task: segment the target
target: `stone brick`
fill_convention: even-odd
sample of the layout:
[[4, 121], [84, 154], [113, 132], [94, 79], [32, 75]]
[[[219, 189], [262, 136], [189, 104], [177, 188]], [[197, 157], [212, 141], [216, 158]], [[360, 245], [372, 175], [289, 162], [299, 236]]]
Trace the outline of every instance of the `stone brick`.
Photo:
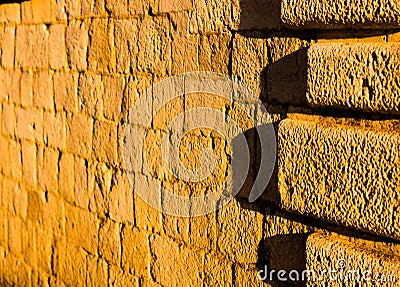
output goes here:
[[28, 189], [28, 203], [27, 216], [31, 222], [35, 223], [39, 223], [43, 222], [43, 208], [44, 202], [42, 194], [34, 190]]
[[48, 46], [48, 37], [49, 33], [45, 25], [18, 25], [16, 31], [16, 43], [15, 66], [25, 68], [27, 69], [32, 68], [41, 68], [45, 69], [48, 68], [49, 62], [48, 53], [49, 55]]
[[8, 210], [12, 215], [13, 211], [13, 193], [14, 189], [18, 188], [18, 184], [16, 183], [12, 180], [5, 177], [2, 177], [2, 185], [1, 202], [4, 209]]
[[59, 190], [60, 194], [64, 199], [70, 203], [74, 203], [75, 198], [74, 183], [75, 178], [74, 177], [74, 168], [75, 160], [73, 155], [65, 153], [62, 153], [59, 162]]
[[9, 221], [8, 224], [8, 235], [9, 249], [12, 254], [18, 256], [18, 255], [22, 255], [22, 239], [23, 221], [19, 217], [13, 216], [9, 215], [11, 216], [8, 216]]
[[129, 15], [128, 6], [128, 2], [131, 2], [127, 0], [120, 1], [112, 0], [106, 0], [105, 3], [106, 10], [114, 16], [127, 16]]
[[20, 85], [20, 101], [22, 106], [27, 107], [32, 107], [33, 105], [33, 93], [32, 89], [33, 85], [33, 73], [30, 71], [26, 71], [28, 72], [24, 72], [21, 74]]
[[400, 70], [398, 63], [400, 60], [400, 45], [396, 43], [391, 44], [323, 44], [312, 46], [308, 52], [308, 84], [307, 99], [310, 104], [318, 107], [322, 106], [341, 107], [366, 111], [400, 113]]
[[[102, 223], [100, 227], [99, 234], [99, 252], [102, 257], [108, 262], [115, 265], [119, 265], [121, 258], [121, 237], [120, 232], [121, 232], [119, 224], [109, 220]], [[132, 241], [135, 242], [137, 241]]]
[[23, 182], [28, 185], [32, 187], [36, 187], [37, 183], [37, 149], [36, 145], [30, 142], [26, 141], [21, 141], [22, 149], [22, 166]]
[[165, 238], [158, 236], [153, 236], [150, 241], [151, 251], [154, 256], [150, 266], [151, 268], [151, 273], [156, 282], [158, 282], [163, 285], [172, 286], [180, 286], [184, 285], [191, 286], [201, 286], [202, 284], [201, 276], [204, 264], [204, 255], [202, 251], [194, 251], [179, 245], [170, 239]]
[[258, 247], [262, 237], [262, 227], [263, 217], [259, 210], [257, 211], [253, 209], [257, 206], [253, 206], [248, 203], [233, 200], [220, 210], [217, 218], [218, 226], [218, 247], [225, 256], [235, 262], [246, 263], [256, 263], [258, 260]]
[[199, 48], [198, 48], [200, 40], [198, 35], [183, 36], [179, 35], [174, 35], [172, 43], [172, 74], [177, 75], [175, 74], [180, 74], [185, 72], [198, 71], [199, 69], [199, 60], [198, 58]]
[[67, 242], [66, 238], [62, 237], [56, 237], [54, 245], [54, 256], [53, 254], [54, 262], [54, 272], [58, 278], [62, 278], [62, 281], [65, 282], [65, 286], [69, 286], [76, 285], [80, 282], [85, 282], [87, 273], [86, 254], [83, 250], [72, 245]]
[[191, 1], [189, 0], [183, 0], [171, 1], [173, 2], [166, 0], [160, 0], [159, 3], [159, 12], [162, 13], [178, 12], [179, 11], [189, 10], [193, 9], [193, 6]]
[[330, 118], [322, 119], [311, 117], [306, 120], [287, 119], [281, 123], [279, 129], [279, 189], [281, 200], [281, 204], [284, 209], [325, 220], [349, 227], [366, 230], [373, 233], [398, 239], [400, 223], [397, 219], [398, 209], [397, 193], [400, 175], [399, 164], [399, 136], [396, 132], [398, 125], [397, 121], [378, 122], [362, 121], [352, 121], [346, 124]]
[[90, 44], [88, 54], [88, 60], [89, 68], [95, 71], [104, 72], [111, 72], [115, 71], [115, 51], [113, 43], [113, 34], [114, 26], [113, 22], [106, 19], [93, 19], [89, 30], [89, 34]]
[[65, 40], [65, 33], [66, 29], [64, 25], [60, 24], [51, 25], [49, 29], [49, 48], [50, 54], [49, 56], [50, 68], [55, 70], [64, 68], [67, 64], [67, 60]]
[[15, 124], [16, 118], [14, 105], [9, 104], [7, 103], [3, 103], [2, 108], [1, 118], [2, 118], [1, 124], [2, 126], [2, 131], [3, 135], [7, 135], [12, 136], [15, 134]]
[[125, 273], [129, 273], [135, 276], [139, 276], [148, 274], [148, 263], [150, 259], [149, 240], [147, 234], [143, 232], [136, 228], [133, 228], [128, 225], [122, 230], [122, 267]]
[[[307, 282], [307, 286], [337, 286], [345, 283], [348, 286], [359, 286], [360, 283], [363, 286], [395, 286], [399, 283], [400, 277], [400, 258], [384, 249], [369, 248], [358, 240], [354, 243], [354, 239], [332, 234], [315, 233], [309, 236], [307, 243], [307, 248], [306, 257], [308, 270], [314, 270], [314, 276]], [[337, 272], [329, 274], [325, 270], [336, 270]], [[331, 278], [339, 279], [335, 282]]]
[[57, 192], [58, 188], [58, 159], [59, 155], [58, 151], [48, 148], [44, 148], [39, 145], [37, 154], [38, 166], [38, 183], [40, 188], [53, 192]]
[[65, 72], [55, 72], [53, 79], [54, 86], [55, 106], [57, 111], [65, 111], [75, 113], [77, 110], [77, 102], [78, 104], [77, 94], [78, 78], [77, 74]]
[[6, 211], [0, 208], [0, 246], [3, 247], [7, 247], [8, 245], [8, 216]]
[[109, 196], [110, 200], [109, 207], [109, 212], [110, 218], [116, 221], [130, 223], [134, 223], [134, 217], [133, 194], [133, 188], [126, 175], [119, 172], [114, 174], [111, 191]]
[[67, 126], [66, 138], [67, 146], [67, 150], [72, 153], [79, 155], [86, 158], [89, 158], [92, 152], [92, 138], [93, 124], [93, 120], [85, 117], [81, 115], [76, 114], [71, 116], [68, 115], [66, 120]]
[[204, 275], [204, 286], [232, 286], [232, 263], [225, 259], [217, 258], [219, 257], [208, 254], [205, 256]]
[[125, 78], [120, 76], [103, 76], [104, 88], [104, 93], [103, 97], [104, 109], [103, 108], [104, 117], [110, 120], [117, 121], [121, 120], [122, 112], [124, 109], [122, 105], [125, 104], [124, 100], [126, 101], [124, 98]]
[[108, 286], [108, 265], [106, 261], [105, 260], [90, 256], [87, 256], [87, 275], [86, 280], [85, 282], [90, 286]]
[[73, 19], [79, 18], [81, 15], [81, 2], [83, 1], [73, 0], [64, 0], [64, 5], [66, 14], [68, 18]]
[[293, 0], [283, 0], [281, 8], [281, 20], [290, 27], [297, 28], [316, 28], [321, 29], [344, 28], [357, 28], [361, 29], [370, 28], [374, 29], [395, 28], [400, 26], [400, 7], [398, 2], [394, 0], [377, 1], [377, 0], [370, 1], [364, 0], [360, 1], [352, 0], [348, 2], [344, 2], [338, 3], [332, 0], [327, 1], [317, 0], [312, 0], [305, 2], [301, 2]]
[[54, 21], [55, 19], [55, 5], [56, 1], [54, 0], [47, 0], [43, 1], [39, 0], [33, 0], [31, 1], [32, 9], [32, 16], [33, 22], [38, 23], [49, 23]]
[[67, 17], [65, 9], [65, 0], [55, 0], [55, 17], [57, 21], [66, 21], [67, 19]]
[[0, 57], [1, 66], [5, 68], [12, 68], [14, 67], [15, 41], [15, 28], [11, 26], [6, 26], [2, 35], [0, 44], [2, 48], [1, 51], [1, 59]]
[[220, 32], [224, 30], [231, 25], [232, 4], [232, 0], [226, 0], [222, 1], [218, 0], [212, 0], [206, 3], [199, 1], [193, 1], [193, 4], [195, 13], [191, 13], [189, 28], [190, 33], [198, 33], [205, 34], [213, 32]]
[[137, 62], [139, 71], [143, 72], [154, 73], [158, 75], [166, 75], [168, 72], [171, 53], [171, 41], [169, 31], [169, 21], [167, 17], [163, 16], [161, 17], [145, 18], [141, 24], [139, 29], [138, 40], [140, 44], [139, 47], [138, 61]]
[[25, 221], [27, 218], [27, 214], [28, 196], [27, 192], [24, 186], [20, 185], [13, 191], [13, 200], [14, 210], [15, 214], [21, 218]]
[[115, 52], [117, 56], [116, 59], [116, 71], [120, 73], [129, 73], [131, 70], [136, 71], [137, 65], [137, 58], [139, 51], [138, 32], [139, 30], [138, 25], [138, 21], [134, 19], [126, 20], [116, 20], [114, 26], [114, 30]]
[[66, 234], [68, 234], [67, 240], [74, 244], [76, 247], [80, 246], [88, 252], [92, 254], [97, 254], [98, 244], [98, 233], [99, 227], [98, 221], [95, 215], [85, 210], [66, 204], [65, 206], [66, 214], [66, 221], [65, 225], [66, 229]]
[[42, 108], [50, 110], [54, 110], [54, 102], [53, 79], [53, 72], [38, 72], [33, 74], [33, 102], [34, 106], [38, 108]]
[[132, 286], [140, 286], [139, 284], [139, 280], [138, 278], [133, 276], [128, 273], [124, 273], [120, 268], [113, 265], [110, 265], [109, 272], [109, 286], [117, 287]]
[[113, 170], [103, 163], [89, 163], [88, 170], [88, 184], [89, 206], [89, 210], [95, 213], [102, 218], [106, 218], [109, 213], [109, 196], [111, 185]]
[[1, 136], [0, 137], [0, 146], [2, 147], [2, 151], [0, 154], [0, 174], [4, 175], [8, 175], [9, 173], [9, 165], [8, 146], [8, 141], [5, 137]]
[[67, 27], [66, 32], [66, 44], [67, 54], [69, 66], [72, 70], [87, 70], [87, 48], [89, 43], [88, 28], [87, 29], [88, 23], [84, 21], [71, 21]]
[[10, 165], [11, 177], [16, 180], [21, 180], [22, 178], [22, 160], [21, 155], [22, 157], [21, 150], [21, 145], [19, 142], [13, 141], [9, 141], [8, 151], [9, 153], [9, 161]]
[[79, 76], [78, 91], [78, 102], [79, 110], [88, 115], [93, 116], [99, 117], [102, 115], [103, 105], [103, 95], [104, 87], [100, 75], [95, 74], [91, 73], [84, 73]]
[[65, 117], [66, 117], [64, 113], [60, 113], [44, 112], [43, 116], [44, 122], [44, 142], [49, 146], [63, 150], [66, 146], [66, 128]]
[[270, 285], [263, 282], [259, 279], [258, 274], [259, 269], [258, 269], [256, 265], [249, 265], [247, 264], [243, 265], [235, 264], [234, 269], [234, 282], [233, 286], [237, 287], [241, 286], [248, 287], [255, 287], [276, 286], [283, 287], [274, 282], [274, 283]]
[[231, 35], [227, 33], [223, 33], [221, 34], [217, 34], [205, 35], [200, 38], [199, 57], [199, 61], [200, 69], [206, 71], [216, 72], [225, 74], [229, 74], [228, 70], [230, 49]]
[[1, 69], [0, 72], [0, 84], [2, 87], [2, 89], [0, 91], [0, 101], [2, 101], [8, 98], [8, 96], [11, 84], [10, 82], [11, 82], [10, 72], [6, 70]]
[[5, 4], [0, 7], [0, 22], [3, 23], [19, 23], [21, 19], [20, 11], [20, 7], [19, 3], [3, 3]]
[[250, 38], [236, 34], [233, 41], [232, 60], [232, 75], [237, 78], [255, 93], [258, 98], [264, 89], [262, 86], [263, 80], [263, 70], [267, 64], [267, 61], [265, 53], [266, 45], [266, 41], [262, 39]]
[[39, 142], [39, 143], [43, 142], [43, 115], [42, 111], [34, 109], [25, 109], [16, 107], [15, 110], [16, 115], [16, 119], [15, 126], [16, 124], [15, 133], [18, 138]]
[[75, 157], [74, 166], [74, 182], [75, 200], [75, 204], [79, 207], [86, 209], [87, 209], [89, 205], [88, 184], [88, 174], [87, 169], [86, 162], [83, 158]]
[[93, 140], [93, 154], [99, 161], [107, 163], [114, 165], [117, 160], [117, 124], [113, 122], [104, 121], [100, 120], [96, 120], [94, 123]]
[[99, 16], [101, 15], [106, 17], [109, 15], [108, 14], [105, 8], [105, 0], [82, 0], [81, 2], [80, 0], [81, 10], [81, 16], [85, 17], [86, 16]]
[[10, 78], [9, 95], [9, 99], [8, 97], [9, 102], [15, 103], [16, 104], [20, 104], [20, 90], [21, 72], [19, 71], [17, 71], [13, 70], [15, 71], [10, 71]]

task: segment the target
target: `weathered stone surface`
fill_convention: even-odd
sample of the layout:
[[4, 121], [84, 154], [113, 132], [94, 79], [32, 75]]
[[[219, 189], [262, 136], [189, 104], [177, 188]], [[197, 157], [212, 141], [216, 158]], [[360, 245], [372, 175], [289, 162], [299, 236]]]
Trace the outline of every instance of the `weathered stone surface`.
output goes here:
[[122, 266], [125, 272], [137, 276], [146, 275], [148, 272], [148, 262], [150, 258], [149, 240], [147, 234], [143, 232], [136, 228], [132, 228], [131, 226], [126, 226], [123, 230], [121, 235], [122, 241]]
[[287, 0], [283, 0], [281, 6], [281, 19], [287, 26], [298, 28], [352, 28], [394, 28], [400, 26], [400, 5], [398, 1], [394, 0], [386, 0], [382, 1], [374, 0], [366, 0], [358, 1], [354, 0], [338, 2], [334, 0], [311, 0], [305, 1]]
[[361, 229], [378, 234], [399, 239], [399, 202], [398, 195], [400, 183], [400, 156], [399, 152], [400, 136], [397, 132], [399, 125], [398, 121], [379, 122], [359, 121], [344, 124], [329, 118], [322, 120], [311, 117], [310, 121], [294, 120], [287, 119], [281, 123], [279, 129], [279, 189], [282, 207], [288, 210], [325, 220], [349, 227]]
[[116, 163], [117, 159], [117, 124], [110, 121], [106, 121], [98, 120], [94, 122], [93, 139], [93, 154], [99, 161], [111, 164], [112, 165]]
[[256, 263], [258, 260], [258, 252], [259, 244], [262, 238], [262, 228], [263, 216], [259, 211], [251, 210], [249, 204], [241, 201], [233, 200], [219, 211], [217, 220], [218, 224], [218, 247], [225, 256], [235, 262], [248, 263]]
[[28, 68], [48, 68], [49, 61], [48, 40], [49, 33], [45, 25], [18, 25], [16, 31], [16, 45], [15, 64], [17, 67]]
[[87, 50], [89, 41], [88, 30], [88, 23], [83, 21], [71, 21], [67, 27], [66, 32], [66, 45], [68, 62], [71, 69], [76, 70], [85, 70], [87, 67]]
[[[307, 270], [313, 270], [315, 276], [311, 276], [311, 280], [307, 281], [307, 286], [391, 286], [398, 286], [400, 278], [400, 257], [383, 247], [378, 249], [370, 247], [371, 243], [361, 240], [356, 240], [335, 234], [314, 233], [307, 238], [306, 251]], [[327, 270], [336, 270], [328, 274]]]
[[113, 44], [113, 40], [112, 36], [114, 29], [114, 23], [107, 19], [93, 19], [89, 30], [89, 34], [90, 44], [88, 52], [88, 60], [89, 68], [95, 71], [104, 72], [113, 72], [115, 69], [115, 50]]
[[151, 251], [154, 256], [150, 266], [151, 266], [151, 273], [159, 284], [170, 286], [202, 286], [201, 275], [204, 263], [204, 257], [203, 252], [200, 251], [196, 252], [194, 251], [179, 245], [170, 239], [158, 236], [153, 236], [150, 241]]
[[73, 116], [68, 116], [66, 120], [66, 136], [67, 150], [75, 154], [82, 156], [86, 158], [90, 157], [92, 150], [92, 140], [93, 124], [93, 120], [77, 114]]
[[307, 101], [314, 106], [322, 106], [343, 107], [358, 110], [391, 113], [400, 113], [400, 68], [398, 64], [400, 60], [400, 44], [393, 43], [391, 44], [323, 44], [312, 46], [308, 52], [308, 77], [307, 82], [308, 86], [307, 97]]

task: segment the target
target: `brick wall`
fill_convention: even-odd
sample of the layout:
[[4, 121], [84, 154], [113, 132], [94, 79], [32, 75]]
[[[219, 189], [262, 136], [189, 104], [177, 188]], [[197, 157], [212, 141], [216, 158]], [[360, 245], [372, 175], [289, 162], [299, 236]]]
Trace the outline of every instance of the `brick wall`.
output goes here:
[[[260, 282], [256, 273], [266, 265], [272, 269], [295, 270], [333, 268], [337, 260], [344, 259], [355, 268], [396, 275], [400, 281], [400, 232], [400, 166], [398, 121], [400, 92], [399, 43], [400, 7], [397, 1], [346, 1], [210, 0], [32, 0], [19, 3], [0, 4], [0, 272], [0, 285], [34, 286], [301, 286], [307, 283]], [[199, 70], [223, 73], [239, 78], [265, 103], [276, 123], [278, 136], [278, 167], [264, 195], [255, 203], [248, 203], [246, 189], [220, 211], [201, 217], [181, 218], [164, 214], [150, 207], [134, 193], [124, 170], [122, 155], [123, 131], [129, 110], [146, 89], [163, 79], [180, 73]], [[194, 100], [186, 99], [163, 113], [178, 113], [190, 104], [200, 104]], [[207, 140], [199, 130], [192, 135], [201, 147]], [[156, 138], [161, 131], [156, 127], [148, 133]], [[339, 286], [326, 280], [323, 286]], [[208, 134], [216, 141], [219, 136]]]

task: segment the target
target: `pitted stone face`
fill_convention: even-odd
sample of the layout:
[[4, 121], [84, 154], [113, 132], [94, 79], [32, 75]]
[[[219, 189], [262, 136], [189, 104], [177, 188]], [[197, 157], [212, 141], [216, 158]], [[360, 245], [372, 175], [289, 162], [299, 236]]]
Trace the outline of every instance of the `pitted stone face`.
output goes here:
[[326, 0], [308, 0], [304, 1], [290, 0], [283, 0], [281, 6], [281, 19], [283, 23], [291, 27], [298, 28], [316, 28], [320, 29], [345, 28], [379, 29], [388, 28], [395, 28], [400, 26], [400, 2], [396, 0], [354, 0], [348, 1]]

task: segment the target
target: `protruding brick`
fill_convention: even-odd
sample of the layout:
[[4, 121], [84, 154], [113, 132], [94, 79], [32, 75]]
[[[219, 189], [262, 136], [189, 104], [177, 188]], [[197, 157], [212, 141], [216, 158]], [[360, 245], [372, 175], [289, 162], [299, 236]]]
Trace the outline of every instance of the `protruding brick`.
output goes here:
[[199, 57], [199, 61], [200, 69], [206, 71], [218, 72], [221, 73], [228, 74], [228, 70], [230, 49], [231, 35], [227, 33], [217, 34], [205, 35], [201, 37], [200, 42]]
[[281, 6], [281, 18], [284, 23], [290, 27], [301, 28], [316, 28], [321, 29], [344, 28], [370, 28], [374, 29], [395, 28], [400, 26], [400, 3], [396, 0], [386, 0], [382, 1], [378, 0], [367, 0], [357, 1], [355, 0], [338, 2], [334, 0], [311, 0], [307, 1], [283, 0]]
[[[312, 270], [313, 274], [307, 282], [307, 286], [346, 286], [398, 286], [400, 279], [400, 257], [396, 255], [387, 247], [383, 247], [377, 248], [372, 246], [373, 242], [341, 236], [333, 234], [314, 233], [307, 238], [306, 251], [307, 270]], [[328, 269], [337, 271], [328, 273]]]
[[307, 100], [311, 105], [320, 107], [322, 106], [341, 107], [358, 110], [391, 113], [400, 113], [400, 68], [398, 64], [400, 60], [400, 44], [396, 43], [390, 44], [320, 44], [311, 47], [308, 52], [308, 83]]
[[362, 121], [352, 121], [346, 124], [330, 118], [322, 119], [310, 117], [309, 121], [295, 120], [284, 120], [279, 127], [279, 189], [282, 207], [288, 210], [325, 220], [349, 227], [361, 229], [381, 235], [399, 239], [400, 233], [398, 189], [400, 174], [400, 136], [397, 132], [399, 121], [376, 122]]
[[128, 178], [125, 174], [120, 173], [116, 173], [113, 178], [113, 185], [110, 194], [110, 199], [109, 208], [110, 218], [116, 221], [130, 223], [134, 223], [134, 216], [133, 193], [133, 188]]
[[103, 76], [104, 88], [103, 103], [104, 107], [103, 111], [105, 119], [106, 118], [117, 122], [121, 119], [122, 113], [124, 109], [123, 105], [127, 105], [126, 100], [124, 97], [125, 78], [120, 76]]

